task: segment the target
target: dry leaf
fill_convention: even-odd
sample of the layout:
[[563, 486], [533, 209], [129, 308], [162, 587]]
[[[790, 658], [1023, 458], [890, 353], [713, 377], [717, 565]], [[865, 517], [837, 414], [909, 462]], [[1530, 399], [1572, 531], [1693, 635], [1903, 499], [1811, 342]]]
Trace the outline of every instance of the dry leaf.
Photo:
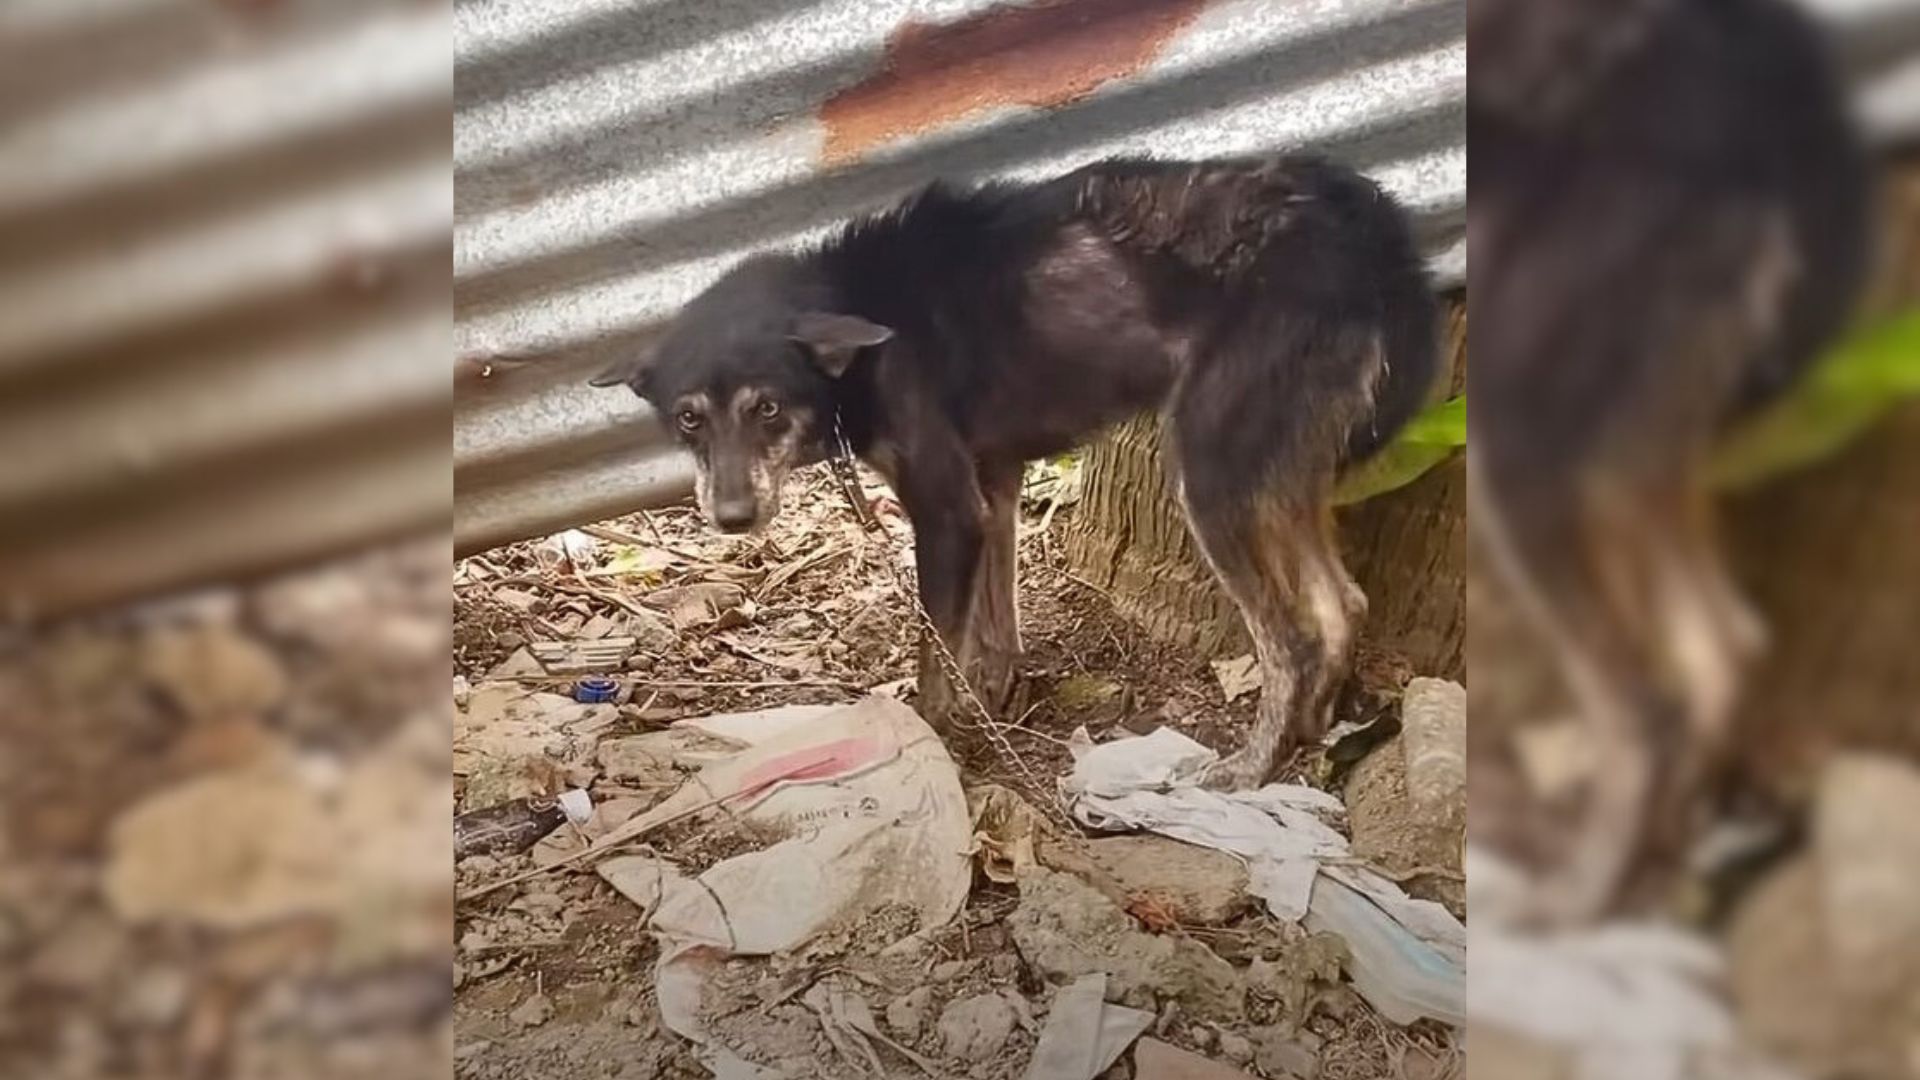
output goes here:
[[1261, 682], [1256, 659], [1251, 653], [1243, 656], [1213, 662], [1211, 666], [1221, 686], [1226, 702], [1230, 704], [1239, 698], [1259, 689]]

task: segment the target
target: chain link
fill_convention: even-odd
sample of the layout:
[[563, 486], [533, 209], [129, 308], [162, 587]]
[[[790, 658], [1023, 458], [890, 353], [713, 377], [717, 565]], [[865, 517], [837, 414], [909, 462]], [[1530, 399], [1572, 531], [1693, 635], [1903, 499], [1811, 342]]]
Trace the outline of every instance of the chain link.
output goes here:
[[919, 625], [921, 636], [970, 715], [970, 719], [948, 718], [960, 728], [980, 732], [1001, 756], [1016, 768], [1037, 795], [1049, 793], [1033, 769], [1006, 736], [1012, 726], [997, 719], [978, 698], [955, 655], [949, 649], [921, 601], [916, 582], [891, 544], [886, 542], [882, 524], [866, 505], [851, 448], [836, 410], [833, 427], [834, 444], [828, 460], [843, 493], [861, 527], [862, 535], [878, 534], [882, 562]]

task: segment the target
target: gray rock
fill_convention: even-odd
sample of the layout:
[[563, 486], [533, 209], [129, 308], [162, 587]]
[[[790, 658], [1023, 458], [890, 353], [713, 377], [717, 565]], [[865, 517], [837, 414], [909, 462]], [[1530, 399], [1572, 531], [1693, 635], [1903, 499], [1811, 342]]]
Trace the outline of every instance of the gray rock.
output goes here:
[[1246, 1065], [1255, 1059], [1255, 1047], [1250, 1040], [1232, 1031], [1221, 1031], [1218, 1040], [1218, 1047], [1221, 1058], [1236, 1065]]
[[1164, 837], [1146, 834], [1095, 839], [1088, 844], [1089, 857], [1129, 895], [1150, 894], [1168, 901], [1176, 918], [1185, 923], [1216, 925], [1231, 920], [1249, 906], [1248, 875], [1244, 864], [1232, 855]]
[[932, 991], [924, 985], [894, 999], [887, 1007], [885, 1013], [888, 1026], [903, 1042], [911, 1044], [918, 1040], [925, 1026], [932, 999]]
[[985, 994], [950, 1002], [942, 1013], [937, 1026], [947, 1057], [964, 1061], [984, 1061], [999, 1053], [1011, 1034], [1015, 1021], [1015, 1011], [1000, 994]]
[[545, 1023], [551, 1018], [553, 1010], [550, 1000], [542, 993], [535, 993], [509, 1014], [509, 1019], [522, 1027], [536, 1027]]
[[1291, 1077], [1297, 1080], [1315, 1080], [1318, 1074], [1319, 1055], [1297, 1038], [1275, 1031], [1268, 1031], [1264, 1036], [1256, 1049], [1255, 1060], [1260, 1071], [1273, 1078]]

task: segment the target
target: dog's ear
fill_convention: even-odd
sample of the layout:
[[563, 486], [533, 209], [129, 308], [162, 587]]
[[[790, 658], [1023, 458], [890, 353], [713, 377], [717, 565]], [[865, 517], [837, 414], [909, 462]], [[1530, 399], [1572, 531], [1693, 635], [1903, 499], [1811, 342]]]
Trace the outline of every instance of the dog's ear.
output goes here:
[[589, 385], [598, 388], [609, 388], [619, 386], [638, 386], [638, 381], [653, 360], [656, 350], [650, 346], [623, 356], [589, 379]]
[[790, 338], [808, 348], [816, 364], [831, 377], [838, 378], [848, 369], [860, 350], [881, 344], [895, 336], [892, 329], [856, 316], [818, 312], [811, 312], [798, 315], [790, 332]]

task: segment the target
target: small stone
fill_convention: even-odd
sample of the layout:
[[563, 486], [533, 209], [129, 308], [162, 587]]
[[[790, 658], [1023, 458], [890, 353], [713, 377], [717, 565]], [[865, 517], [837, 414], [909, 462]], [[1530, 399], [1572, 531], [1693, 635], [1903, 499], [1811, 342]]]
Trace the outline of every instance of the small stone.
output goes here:
[[1272, 1078], [1291, 1077], [1297, 1080], [1315, 1080], [1318, 1074], [1319, 1062], [1318, 1054], [1298, 1040], [1276, 1031], [1268, 1031], [1258, 1046], [1255, 1057], [1258, 1068]]
[[1138, 835], [1095, 839], [1086, 846], [1091, 859], [1130, 896], [1150, 895], [1167, 903], [1176, 918], [1185, 924], [1218, 925], [1229, 921], [1250, 906], [1246, 864], [1226, 853], [1155, 835]]
[[1013, 953], [1000, 953], [993, 956], [989, 961], [989, 973], [995, 980], [1007, 980], [1016, 976], [1018, 969], [1018, 959]]
[[1255, 1048], [1250, 1040], [1234, 1032], [1228, 1031], [1220, 1031], [1218, 1041], [1218, 1045], [1221, 1057], [1237, 1065], [1246, 1065], [1255, 1059]]
[[1005, 998], [997, 994], [985, 994], [952, 1002], [942, 1012], [938, 1025], [943, 1047], [948, 1057], [965, 1061], [985, 1061], [999, 1053], [1012, 1033], [1016, 1014]]
[[968, 961], [960, 960], [948, 960], [935, 965], [931, 972], [931, 977], [934, 982], [941, 983], [951, 982], [964, 976], [968, 971], [971, 965]]
[[551, 1003], [544, 993], [536, 992], [510, 1013], [509, 1019], [523, 1027], [536, 1027], [548, 1022], [553, 1012]]
[[923, 986], [915, 989], [895, 999], [887, 1006], [886, 1013], [887, 1024], [903, 1042], [912, 1043], [917, 1041], [925, 1025], [932, 998], [931, 989]]
[[625, 623], [625, 633], [636, 640], [637, 647], [644, 650], [656, 650], [674, 644], [678, 639], [677, 633], [666, 620], [655, 614], [642, 610], [631, 613]]
[[527, 591], [510, 588], [500, 588], [492, 591], [491, 598], [496, 601], [515, 610], [525, 613], [532, 613], [539, 607], [544, 606], [540, 597]]
[[140, 673], [186, 715], [197, 721], [258, 714], [279, 704], [288, 690], [285, 673], [276, 655], [234, 627], [222, 625], [158, 628], [143, 641], [140, 658]]

